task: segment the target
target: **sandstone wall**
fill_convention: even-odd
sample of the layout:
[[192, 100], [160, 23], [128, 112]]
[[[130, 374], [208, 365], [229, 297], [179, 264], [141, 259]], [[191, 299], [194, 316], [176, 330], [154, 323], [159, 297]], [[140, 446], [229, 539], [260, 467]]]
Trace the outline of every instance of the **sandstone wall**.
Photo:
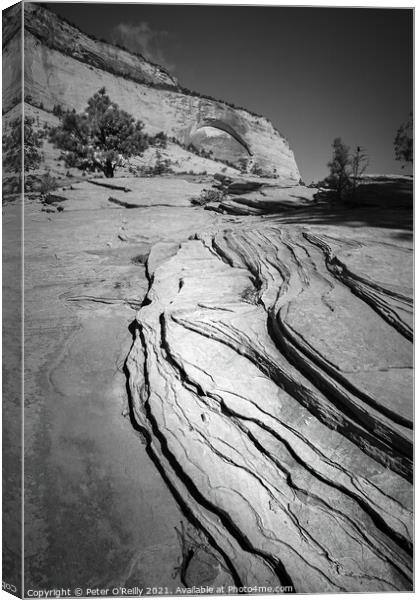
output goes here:
[[[51, 110], [57, 104], [80, 111], [86, 107], [88, 98], [104, 86], [112, 100], [118, 103], [120, 107], [145, 123], [146, 129], [151, 134], [163, 131], [187, 144], [197, 138], [197, 131], [209, 122], [226, 124], [226, 131], [233, 131], [233, 137], [227, 137], [225, 132], [218, 138], [214, 138], [213, 150], [215, 158], [229, 160], [238, 165], [241, 158], [250, 159], [269, 175], [277, 175], [286, 185], [299, 182], [300, 176], [293, 153], [287, 142], [264, 117], [256, 116], [242, 109], [236, 109], [222, 102], [188, 94], [173, 86], [158, 87], [141, 83], [115, 74], [114, 64], [127, 65], [139, 58], [115, 47], [91, 39], [45, 10], [26, 5], [25, 56], [25, 95], [32, 104], [44, 106], [45, 110]], [[14, 68], [9, 68], [4, 76], [4, 106], [6, 110], [11, 108], [18, 90], [18, 82]], [[13, 55], [18, 44], [16, 35], [7, 42], [6, 51]], [[46, 37], [54, 32], [54, 46], [63, 48], [65, 52], [52, 47]], [[94, 56], [102, 58], [101, 69], [95, 63]], [[81, 60], [80, 48], [82, 48], [87, 62]], [[48, 24], [42, 23], [42, 14], [48, 20]], [[104, 69], [112, 65], [113, 73]], [[36, 37], [28, 29], [37, 30]], [[47, 25], [52, 26], [49, 35]]]
[[[16, 19], [16, 9], [13, 12], [5, 11], [9, 16], [3, 15], [3, 40], [9, 31], [13, 30], [13, 35], [7, 44], [3, 45], [2, 62], [2, 106], [4, 111], [8, 110], [19, 101], [21, 100], [22, 90], [21, 91], [22, 83], [22, 50], [21, 29], [19, 26], [19, 20]], [[18, 10], [17, 14], [19, 17], [20, 13]]]
[[47, 10], [35, 4], [27, 3], [25, 7], [25, 29], [35, 35], [45, 45], [70, 55], [82, 61], [118, 74], [129, 76], [137, 80], [157, 84], [164, 84], [170, 86], [178, 86], [177, 80], [161, 67], [151, 63], [139, 55], [135, 55], [120, 48], [99, 40], [93, 39], [57, 16], [54, 12]]

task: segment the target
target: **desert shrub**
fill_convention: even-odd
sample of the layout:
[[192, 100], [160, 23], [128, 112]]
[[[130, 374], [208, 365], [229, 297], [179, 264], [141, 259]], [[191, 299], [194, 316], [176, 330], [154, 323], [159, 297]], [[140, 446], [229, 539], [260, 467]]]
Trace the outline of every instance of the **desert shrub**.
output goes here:
[[263, 177], [264, 176], [264, 172], [262, 168], [259, 165], [255, 164], [251, 167], [250, 173], [254, 175], [259, 177]]
[[238, 161], [239, 171], [240, 169], [241, 173], [246, 173], [248, 168], [248, 161], [247, 159], [242, 157]]
[[149, 137], [149, 142], [150, 144], [159, 148], [166, 148], [167, 146], [168, 136], [162, 131], [155, 135], [156, 136]]
[[[22, 171], [22, 117], [12, 120], [9, 132], [3, 136], [3, 140], [2, 144], [3, 150], [3, 164], [6, 171], [18, 173]], [[42, 144], [43, 134], [33, 128], [34, 118], [24, 117], [23, 136], [24, 142], [23, 151], [24, 171], [27, 172], [38, 168], [42, 159], [42, 154], [40, 151]]]
[[129, 166], [129, 173], [136, 177], [150, 177], [159, 176], [165, 174], [173, 173], [174, 172], [170, 165], [171, 165], [171, 161], [169, 159], [165, 159], [157, 158], [155, 163], [152, 165]]
[[2, 181], [3, 204], [7, 203], [10, 199], [6, 197], [12, 194], [14, 196], [21, 193], [22, 187], [22, 179], [21, 174], [9, 177], [3, 176]]
[[203, 206], [211, 202], [218, 202], [222, 201], [225, 195], [224, 191], [212, 188], [203, 190], [198, 197], [194, 197], [190, 198], [190, 204], [197, 206]]
[[172, 172], [172, 170], [170, 167], [171, 163], [169, 159], [163, 159], [160, 151], [156, 149], [156, 161], [154, 165], [151, 170], [151, 175], [160, 175]]
[[166, 160], [161, 161], [158, 163], [156, 163], [152, 170], [152, 175], [160, 175], [173, 173], [173, 171], [170, 166], [170, 160], [166, 159]]
[[61, 124], [50, 131], [50, 141], [58, 148], [64, 151], [65, 162], [67, 167], [76, 167], [84, 171], [102, 171], [106, 177], [113, 177], [116, 168], [123, 164], [123, 160], [135, 155], [140, 155], [149, 146], [148, 137], [143, 131], [144, 124], [133, 117], [123, 110], [107, 96], [105, 88], [102, 88], [88, 100], [88, 106], [84, 112], [78, 114], [74, 111], [66, 111], [60, 118]]
[[64, 114], [64, 111], [61, 105], [59, 104], [55, 104], [53, 108], [52, 112], [55, 116], [60, 117]]
[[42, 195], [46, 195], [50, 192], [54, 190], [58, 187], [57, 179], [51, 175], [49, 171], [44, 173], [41, 177], [39, 186], [39, 190]]
[[140, 167], [139, 167], [129, 164], [128, 166], [128, 170], [131, 175], [135, 176], [139, 176], [140, 174]]

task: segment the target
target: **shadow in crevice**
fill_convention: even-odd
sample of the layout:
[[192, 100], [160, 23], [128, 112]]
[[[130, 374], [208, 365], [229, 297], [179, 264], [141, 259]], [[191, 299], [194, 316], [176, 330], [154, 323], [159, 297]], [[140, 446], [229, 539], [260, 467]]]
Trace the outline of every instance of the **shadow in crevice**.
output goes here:
[[[204, 529], [199, 521], [185, 502], [182, 496], [170, 480], [152, 446], [152, 437], [150, 431], [139, 424], [135, 416], [134, 404], [130, 386], [130, 372], [128, 366], [128, 355], [124, 362], [123, 371], [126, 381], [125, 385], [128, 405], [128, 414], [131, 425], [144, 441], [147, 454], [156, 468], [175, 500], [180, 510], [186, 519], [199, 531], [203, 532], [209, 543], [220, 555], [225, 562], [226, 568], [232, 577], [236, 587], [241, 588], [243, 584], [234, 566], [229, 557], [218, 544], [214, 538]], [[140, 333], [140, 325], [135, 318], [128, 326], [128, 330], [132, 337], [132, 344], [129, 354]], [[182, 565], [180, 576], [183, 585], [188, 586], [186, 579], [186, 573], [192, 556], [188, 556], [188, 563]], [[146, 297], [143, 302], [143, 305], [150, 304], [150, 300]], [[153, 430], [155, 426], [152, 422], [149, 427]], [[166, 455], [163, 448], [162, 452]], [[158, 439], [158, 443], [162, 444]], [[171, 461], [166, 457], [169, 462]]]

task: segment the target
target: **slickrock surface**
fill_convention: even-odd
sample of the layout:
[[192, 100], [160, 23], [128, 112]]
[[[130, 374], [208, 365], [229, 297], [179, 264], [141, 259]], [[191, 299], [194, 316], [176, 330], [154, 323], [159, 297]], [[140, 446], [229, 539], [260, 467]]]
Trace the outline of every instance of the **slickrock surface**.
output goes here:
[[221, 553], [233, 579], [243, 585], [292, 586], [296, 592], [411, 590], [412, 506], [412, 439], [411, 250], [403, 232], [387, 229], [284, 225], [280, 216], [263, 221], [251, 217], [223, 229], [208, 228], [176, 246], [162, 243], [153, 246], [147, 264], [149, 291], [137, 316], [137, 334], [127, 362], [133, 410], [138, 427], [145, 432], [152, 453], [184, 509], [192, 515], [214, 547]]
[[[25, 519], [26, 585], [32, 589], [74, 586], [165, 586], [172, 592], [180, 585], [292, 587], [297, 592], [412, 590], [412, 267], [411, 210], [345, 209], [311, 201], [313, 190], [301, 189], [302, 204], [285, 206], [282, 195], [296, 193], [271, 186], [271, 207], [256, 206], [260, 214], [232, 215], [191, 205], [190, 198], [209, 186], [196, 177], [126, 178], [86, 180], [72, 178], [46, 202], [32, 195], [25, 199], [25, 462]], [[7, 241], [15, 240], [20, 226], [19, 205], [12, 201], [3, 207]], [[12, 403], [15, 366], [11, 353], [3, 369]], [[14, 348], [19, 316], [12, 312], [5, 335]], [[9, 251], [5, 256], [7, 273], [17, 269], [20, 257]]]
[[[191, 207], [188, 198], [202, 185], [176, 179], [114, 179], [111, 183], [138, 191], [140, 207], [129, 209], [107, 201], [110, 195], [123, 198], [129, 194], [82, 182], [73, 184], [74, 190], [57, 190], [54, 194], [65, 198], [58, 204], [64, 211], [45, 212], [45, 208], [35, 196], [25, 198], [25, 518], [26, 585], [28, 589], [50, 589], [61, 587], [168, 586], [172, 590], [184, 581], [216, 579], [221, 569], [217, 554], [196, 528], [188, 522], [148, 454], [144, 438], [133, 426], [127, 401], [125, 360], [132, 343], [131, 324], [148, 287], [144, 264], [153, 244], [164, 239], [173, 246], [220, 219], [220, 215]], [[13, 241], [17, 240], [22, 222], [19, 205], [12, 201], [3, 207], [6, 244], [5, 269], [15, 272], [20, 266]], [[16, 415], [16, 356], [9, 351], [3, 369], [8, 414]], [[21, 329], [13, 302], [8, 308], [5, 341], [19, 352], [16, 336]], [[187, 576], [183, 574], [193, 547], [197, 558]], [[231, 581], [230, 575], [223, 571], [223, 581]], [[18, 437], [19, 429], [9, 433]]]
[[318, 190], [309, 188], [302, 185], [285, 187], [281, 185], [277, 185], [272, 183], [268, 185], [260, 183], [260, 188], [248, 191], [245, 186], [242, 192], [239, 184], [232, 183], [225, 188], [226, 196], [219, 202], [212, 202], [207, 205], [207, 209], [230, 214], [243, 215], [264, 215], [281, 211], [289, 211], [292, 209], [312, 208], [316, 202], [315, 198]]

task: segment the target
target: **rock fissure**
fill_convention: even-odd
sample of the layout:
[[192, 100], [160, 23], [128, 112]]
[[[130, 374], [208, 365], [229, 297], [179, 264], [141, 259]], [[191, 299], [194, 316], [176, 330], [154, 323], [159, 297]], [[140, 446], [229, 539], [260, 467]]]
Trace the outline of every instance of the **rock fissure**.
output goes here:
[[[239, 544], [247, 554], [263, 560], [282, 583], [292, 581], [296, 590], [305, 590], [302, 568], [311, 571], [312, 588], [335, 590], [358, 590], [360, 585], [396, 589], [409, 586], [411, 545], [410, 514], [404, 489], [410, 489], [411, 441], [405, 432], [411, 421], [382, 403], [352, 378], [367, 370], [336, 369], [337, 357], [320, 350], [308, 334], [294, 323], [296, 302], [306, 310], [307, 295], [318, 294], [316, 307], [331, 314], [343, 311], [344, 303], [337, 304], [337, 292], [352, 306], [352, 291], [321, 265], [302, 232], [272, 226], [256, 232], [238, 225], [229, 231], [198, 234], [181, 244], [170, 258], [149, 269], [149, 304], [140, 309], [137, 319], [146, 334], [142, 342], [152, 350], [147, 352], [151, 380], [145, 412], [152, 438], [156, 438], [175, 475], [196, 499], [195, 518], [202, 519], [201, 510], [206, 509]], [[387, 371], [372, 362], [369, 372], [373, 377], [385, 377], [391, 368], [406, 370], [406, 365], [388, 361]], [[339, 530], [348, 555], [341, 556], [335, 537], [325, 537], [325, 531]], [[261, 303], [249, 303], [251, 288]], [[363, 547], [364, 561], [348, 557], [358, 553]], [[375, 313], [359, 312], [360, 319]], [[242, 564], [237, 555], [232, 564]]]

